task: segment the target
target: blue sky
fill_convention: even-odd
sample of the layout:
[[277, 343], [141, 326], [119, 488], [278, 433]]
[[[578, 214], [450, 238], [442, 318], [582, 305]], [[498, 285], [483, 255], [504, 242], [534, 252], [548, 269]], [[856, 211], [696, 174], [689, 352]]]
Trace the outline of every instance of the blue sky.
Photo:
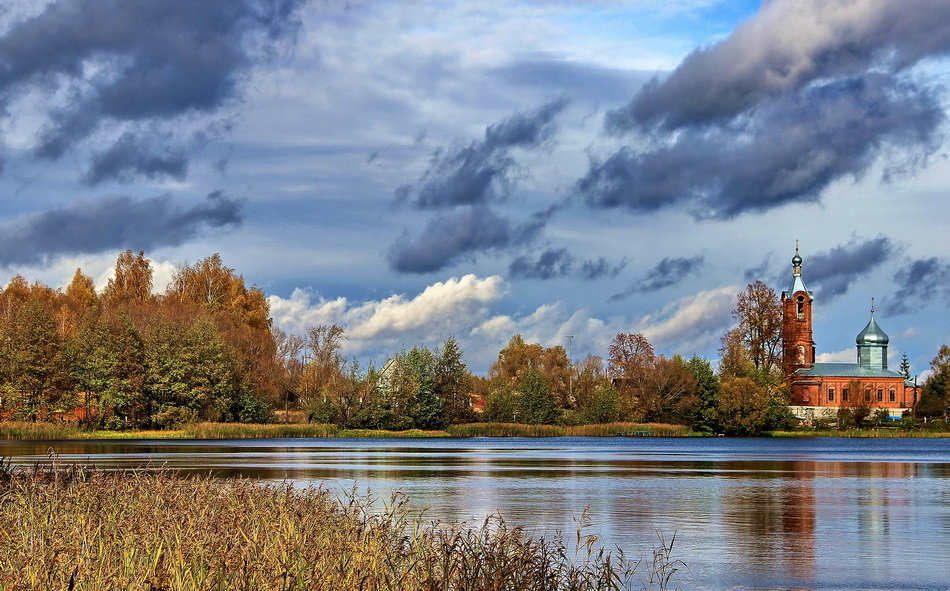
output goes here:
[[660, 352], [715, 356], [719, 338], [730, 326], [734, 296], [749, 280], [762, 279], [779, 291], [787, 285], [795, 240], [801, 241], [806, 283], [816, 294], [816, 340], [825, 360], [853, 361], [853, 338], [866, 324], [871, 296], [877, 298], [879, 323], [891, 336], [892, 356], [907, 352], [919, 373], [950, 335], [950, 256], [946, 127], [950, 7], [942, 0], [774, 0], [768, 3], [697, 0], [326, 2], [311, 0], [62, 0], [53, 2], [8, 1], [0, 12], [0, 266], [0, 281], [18, 272], [62, 287], [78, 265], [104, 285], [119, 250], [143, 248], [153, 261], [159, 288], [177, 265], [220, 252], [225, 262], [270, 294], [275, 323], [289, 331], [334, 321], [347, 328], [346, 355], [379, 363], [400, 347], [458, 337], [474, 370], [483, 371], [514, 332], [548, 345], [573, 343], [573, 356], [602, 355], [616, 332], [645, 331]]

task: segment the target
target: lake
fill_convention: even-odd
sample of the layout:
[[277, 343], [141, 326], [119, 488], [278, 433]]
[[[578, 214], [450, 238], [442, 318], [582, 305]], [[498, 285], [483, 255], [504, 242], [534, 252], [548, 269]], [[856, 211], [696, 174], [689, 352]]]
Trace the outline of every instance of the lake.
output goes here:
[[950, 589], [950, 439], [847, 439], [615, 438], [331, 439], [269, 440], [167, 440], [34, 442], [0, 441], [0, 454], [20, 463], [46, 462], [52, 449], [63, 463], [82, 462], [105, 468], [161, 466], [176, 470], [321, 484], [343, 495], [355, 486], [385, 499], [394, 490], [402, 491], [431, 519], [455, 523], [499, 513], [509, 522], [525, 525], [529, 533], [549, 536], [559, 530], [572, 540], [576, 517], [588, 506], [593, 521], [585, 533], [599, 533], [605, 545], [621, 547], [630, 558], [650, 557], [660, 535], [668, 540], [675, 534], [674, 556], [689, 566], [674, 579], [682, 589]]

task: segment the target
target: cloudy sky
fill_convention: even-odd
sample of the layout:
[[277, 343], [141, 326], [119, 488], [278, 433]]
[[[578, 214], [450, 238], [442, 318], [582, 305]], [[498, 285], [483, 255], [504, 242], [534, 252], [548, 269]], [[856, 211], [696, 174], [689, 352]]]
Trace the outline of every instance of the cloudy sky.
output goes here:
[[788, 285], [795, 240], [801, 241], [805, 281], [816, 297], [816, 341], [824, 360], [854, 361], [854, 337], [867, 321], [872, 296], [878, 303], [878, 321], [891, 336], [892, 357], [907, 351], [918, 373], [950, 337], [950, 171], [946, 122], [950, 98], [950, 4], [944, 0], [459, 0], [404, 1], [368, 0], [4, 0], [0, 13], [0, 280], [19, 272], [58, 287], [80, 266], [103, 286], [119, 250], [143, 248], [153, 261], [159, 290], [177, 265], [220, 252], [225, 262], [269, 294], [275, 323], [291, 332], [334, 321], [347, 327], [347, 355], [378, 363], [400, 347], [458, 337], [473, 368], [482, 372], [514, 332], [549, 346], [572, 344], [574, 358], [603, 353], [616, 332], [643, 331], [661, 352], [714, 356], [739, 289], [758, 278], [780, 291]]

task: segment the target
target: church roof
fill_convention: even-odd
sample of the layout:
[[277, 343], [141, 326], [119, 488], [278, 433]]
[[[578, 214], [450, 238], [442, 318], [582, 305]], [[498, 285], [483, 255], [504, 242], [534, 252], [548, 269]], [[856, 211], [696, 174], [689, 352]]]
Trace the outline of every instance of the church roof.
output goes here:
[[857, 345], [887, 345], [889, 342], [889, 337], [878, 325], [875, 320], [872, 311], [872, 315], [866, 327], [857, 335], [856, 340]]
[[865, 378], [887, 378], [904, 377], [900, 374], [886, 369], [869, 369], [855, 363], [816, 363], [811, 367], [798, 370], [799, 377], [842, 377]]

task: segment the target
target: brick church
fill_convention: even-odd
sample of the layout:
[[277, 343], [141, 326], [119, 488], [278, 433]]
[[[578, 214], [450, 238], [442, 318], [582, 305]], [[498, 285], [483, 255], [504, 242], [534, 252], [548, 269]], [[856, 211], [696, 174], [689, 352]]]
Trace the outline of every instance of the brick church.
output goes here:
[[856, 363], [816, 363], [816, 345], [813, 339], [813, 325], [812, 321], [813, 295], [805, 286], [802, 276], [803, 261], [796, 246], [796, 253], [792, 260], [792, 281], [789, 289], [780, 295], [783, 312], [782, 333], [784, 366], [790, 376], [791, 408], [794, 415], [807, 420], [821, 416], [834, 416], [840, 407], [868, 406], [872, 409], [886, 409], [892, 417], [899, 417], [917, 403], [917, 391], [915, 385], [900, 374], [888, 369], [887, 353], [889, 337], [875, 321], [873, 305], [870, 319], [865, 327], [856, 337]]

